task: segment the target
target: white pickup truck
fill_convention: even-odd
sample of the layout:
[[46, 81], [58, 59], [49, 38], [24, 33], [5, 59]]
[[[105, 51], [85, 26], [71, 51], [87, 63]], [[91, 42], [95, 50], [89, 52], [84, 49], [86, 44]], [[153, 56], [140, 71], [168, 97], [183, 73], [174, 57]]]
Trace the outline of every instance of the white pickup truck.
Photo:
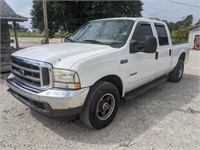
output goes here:
[[140, 18], [110, 18], [91, 21], [85, 24], [78, 29], [68, 38], [66, 38], [65, 43], [45, 45], [27, 48], [16, 52], [11, 56], [12, 66], [12, 73], [8, 76], [7, 81], [9, 89], [13, 96], [32, 109], [42, 114], [49, 116], [65, 116], [71, 119], [79, 117], [82, 122], [88, 126], [97, 129], [105, 128], [114, 118], [120, 105], [120, 100], [130, 100], [139, 94], [159, 83], [166, 80], [174, 82], [179, 82], [183, 75], [184, 65], [188, 60], [189, 50], [189, 44], [184, 44], [173, 46], [168, 28], [164, 22]]

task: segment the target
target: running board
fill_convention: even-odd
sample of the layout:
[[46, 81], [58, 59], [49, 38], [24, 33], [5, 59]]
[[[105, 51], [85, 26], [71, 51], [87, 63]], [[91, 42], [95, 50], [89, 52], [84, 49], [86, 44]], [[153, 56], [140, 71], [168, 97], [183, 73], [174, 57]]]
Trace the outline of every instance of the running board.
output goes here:
[[167, 76], [165, 76], [167, 75], [163, 76], [148, 83], [129, 92], [125, 94], [125, 97], [124, 95], [123, 99], [129, 101], [127, 100], [131, 100], [145, 92], [154, 87], [166, 81], [167, 80]]

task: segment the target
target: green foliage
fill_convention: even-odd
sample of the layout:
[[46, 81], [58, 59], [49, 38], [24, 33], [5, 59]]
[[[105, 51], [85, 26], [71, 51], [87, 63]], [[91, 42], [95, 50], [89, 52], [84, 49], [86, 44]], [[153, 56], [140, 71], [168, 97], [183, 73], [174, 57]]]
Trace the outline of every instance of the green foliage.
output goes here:
[[185, 17], [180, 21], [174, 22], [176, 23], [172, 22], [168, 22], [167, 20], [161, 20], [158, 18], [150, 18], [153, 19], [165, 22], [167, 25], [171, 34], [172, 40], [172, 42], [176, 43], [181, 42], [187, 42], [188, 40], [189, 31], [189, 27], [191, 27], [193, 20], [193, 15], [187, 15], [189, 16]]
[[[44, 38], [44, 33], [37, 33], [23, 32], [17, 32], [18, 37], [26, 37], [39, 38]], [[14, 37], [14, 33], [12, 30], [10, 33], [11, 38], [12, 37]]]
[[173, 32], [172, 31], [171, 37], [172, 35], [172, 42], [176, 43], [181, 42], [179, 43], [186, 42], [187, 42], [189, 33], [188, 27], [184, 25], [181, 25], [178, 29]]
[[192, 25], [193, 21], [193, 15], [188, 15], [187, 17], [183, 18], [183, 19], [180, 23], [181, 25], [185, 25], [186, 27], [190, 27]]
[[[35, 38], [44, 38], [44, 32], [38, 33], [23, 32], [19, 32], [17, 33], [18, 37], [22, 37]], [[56, 38], [61, 38], [65, 37], [70, 33], [64, 32], [56, 32], [54, 36]], [[10, 36], [13, 37], [14, 37], [14, 32], [12, 31], [10, 31]]]
[[186, 42], [188, 41], [189, 31], [189, 27], [193, 26], [192, 25], [193, 19], [193, 15], [189, 15], [181, 21], [179, 21], [172, 26], [172, 30], [173, 32], [171, 34], [172, 37], [172, 41], [176, 43], [179, 42]]
[[[142, 5], [144, 4], [139, 0], [137, 1], [83, 1], [47, 1], [48, 22], [49, 30], [50, 37], [53, 37], [55, 32], [61, 31], [70, 32], [70, 33], [82, 25], [86, 22], [90, 20], [105, 18], [114, 17], [121, 17], [125, 16], [130, 17], [141, 17]], [[38, 28], [42, 31], [44, 30], [43, 17], [42, 1], [38, 0], [34, 0], [33, 3], [33, 7], [31, 11], [32, 19], [32, 24], [34, 28]]]

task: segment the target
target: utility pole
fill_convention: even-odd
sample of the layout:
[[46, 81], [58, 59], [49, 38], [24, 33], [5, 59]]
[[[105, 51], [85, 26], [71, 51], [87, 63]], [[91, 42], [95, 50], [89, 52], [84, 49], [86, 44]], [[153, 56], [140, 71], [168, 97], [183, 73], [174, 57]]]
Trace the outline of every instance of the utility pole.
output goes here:
[[46, 0], [43, 0], [43, 12], [44, 22], [45, 36], [46, 44], [49, 44], [49, 40], [48, 27], [48, 23], [47, 10], [47, 4]]
[[18, 38], [16, 28], [16, 21], [13, 21], [14, 31], [15, 40], [16, 46], [17, 51], [19, 48]]

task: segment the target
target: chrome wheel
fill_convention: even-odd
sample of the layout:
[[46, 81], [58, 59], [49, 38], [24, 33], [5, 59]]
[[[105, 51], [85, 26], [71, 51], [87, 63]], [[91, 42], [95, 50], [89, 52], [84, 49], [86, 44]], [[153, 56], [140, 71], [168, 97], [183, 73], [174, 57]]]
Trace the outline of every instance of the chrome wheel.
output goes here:
[[113, 95], [109, 93], [108, 93], [104, 95], [103, 95], [99, 101], [97, 105], [96, 111], [97, 117], [101, 120], [105, 120], [109, 118], [113, 112], [115, 105], [115, 99]]

